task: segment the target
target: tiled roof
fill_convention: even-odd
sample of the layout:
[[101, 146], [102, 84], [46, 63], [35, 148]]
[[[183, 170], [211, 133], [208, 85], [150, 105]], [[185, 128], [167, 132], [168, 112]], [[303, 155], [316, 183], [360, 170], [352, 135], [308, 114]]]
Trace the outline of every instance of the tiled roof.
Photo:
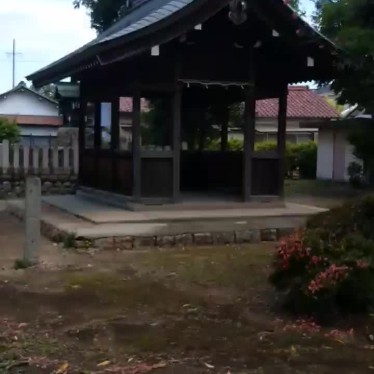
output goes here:
[[[290, 86], [289, 88], [287, 118], [309, 118], [313, 119], [334, 118], [338, 118], [339, 114], [325, 99], [312, 90], [305, 86]], [[258, 118], [274, 118], [278, 116], [278, 99], [267, 99], [263, 100], [258, 100], [256, 106], [256, 114]]]
[[[120, 112], [123, 113], [131, 113], [133, 110], [133, 102], [132, 98], [128, 97], [121, 97], [120, 100]], [[148, 103], [146, 99], [142, 98], [141, 101], [141, 110], [142, 112], [146, 112], [150, 110], [149, 109]]]
[[54, 126], [58, 127], [63, 125], [63, 121], [62, 117], [54, 116], [45, 116], [25, 115], [0, 115], [0, 117], [5, 118], [9, 119], [8, 120], [16, 122], [19, 125], [24, 125], [49, 126]]

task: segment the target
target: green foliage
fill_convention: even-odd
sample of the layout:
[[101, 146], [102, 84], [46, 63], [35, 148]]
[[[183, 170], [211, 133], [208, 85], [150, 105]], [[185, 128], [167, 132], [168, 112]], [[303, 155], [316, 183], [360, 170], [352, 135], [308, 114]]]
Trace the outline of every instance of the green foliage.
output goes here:
[[296, 159], [296, 164], [299, 169], [300, 177], [304, 179], [316, 179], [317, 155], [317, 144], [311, 140], [310, 142], [302, 143], [293, 145], [294, 149], [293, 149]]
[[63, 247], [66, 249], [71, 249], [76, 247], [76, 235], [74, 234], [67, 234], [63, 239]]
[[[242, 141], [238, 139], [229, 139], [228, 142], [227, 146], [229, 151], [242, 151], [243, 149], [243, 141]], [[208, 142], [207, 146], [207, 150], [214, 151], [219, 151], [221, 148], [221, 140], [216, 138], [217, 139], [209, 139]]]
[[[286, 175], [291, 177], [296, 170], [298, 170], [301, 178], [308, 179], [314, 179], [316, 176], [317, 154], [317, 146], [315, 142], [309, 141], [311, 142], [299, 143], [300, 144], [288, 143], [286, 145]], [[276, 150], [277, 148], [276, 142], [263, 142], [259, 143], [256, 143], [255, 148], [256, 151], [267, 151]]]
[[8, 140], [12, 143], [14, 143], [18, 141], [20, 136], [20, 131], [16, 123], [15, 122], [11, 122], [5, 118], [0, 118], [0, 143], [4, 140]]
[[82, 6], [88, 9], [91, 19], [91, 25], [93, 29], [100, 33], [104, 31], [112, 25], [126, 10], [125, 6], [126, 0], [74, 0], [73, 4], [76, 9]]
[[301, 7], [300, 2], [300, 0], [290, 0], [289, 3], [289, 4], [299, 15], [303, 16], [307, 15], [306, 14], [305, 10]]
[[317, 14], [315, 19], [323, 33], [332, 39], [343, 51], [340, 56], [340, 60], [338, 66], [338, 74], [333, 84], [333, 88], [339, 95], [339, 102], [342, 104], [358, 104], [370, 113], [374, 113], [374, 91], [372, 88], [374, 85], [374, 16], [374, 4], [372, 0], [316, 0]]
[[352, 187], [355, 188], [363, 188], [365, 185], [365, 180], [363, 170], [363, 168], [359, 163], [355, 162], [351, 162], [348, 167], [349, 182]]
[[350, 131], [348, 138], [350, 142], [354, 147], [354, 153], [356, 157], [363, 161], [364, 167], [363, 173], [369, 181], [374, 182], [374, 121], [370, 121], [360, 122], [357, 118], [355, 126]]
[[[301, 178], [306, 179], [315, 179], [316, 175], [317, 155], [317, 143], [310, 141], [312, 142], [298, 143], [300, 144], [288, 143], [286, 145], [286, 176], [291, 177], [297, 170], [299, 173]], [[277, 151], [277, 143], [273, 141], [267, 141], [263, 142], [255, 143], [255, 152], [273, 151]], [[236, 139], [232, 139], [228, 141], [228, 150], [235, 151], [239, 151], [243, 150], [243, 141]], [[210, 139], [208, 142], [208, 150], [216, 151], [220, 150], [220, 139]]]
[[373, 228], [374, 216], [374, 197], [369, 197], [364, 199], [341, 206], [326, 213], [319, 214], [308, 221], [307, 229], [284, 239], [281, 243], [275, 258], [273, 270], [270, 280], [277, 289], [283, 291], [285, 296], [285, 306], [293, 312], [312, 315], [320, 319], [333, 319], [338, 313], [353, 312], [366, 312], [374, 308], [374, 232]]
[[16, 259], [14, 264], [14, 268], [15, 270], [26, 269], [33, 266], [34, 265], [31, 261], [24, 259]]

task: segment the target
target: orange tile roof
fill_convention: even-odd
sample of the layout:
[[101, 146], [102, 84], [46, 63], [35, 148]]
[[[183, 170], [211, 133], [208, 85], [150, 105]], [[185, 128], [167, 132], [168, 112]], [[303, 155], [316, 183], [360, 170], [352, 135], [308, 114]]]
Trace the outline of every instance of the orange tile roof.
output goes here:
[[[287, 116], [288, 118], [319, 119], [338, 118], [339, 114], [324, 98], [318, 95], [315, 91], [311, 90], [306, 86], [289, 86]], [[256, 104], [256, 114], [258, 118], [276, 118], [278, 115], [278, 99], [266, 99], [262, 100], [258, 100]]]
[[26, 115], [0, 115], [0, 117], [5, 118], [9, 119], [8, 120], [16, 122], [19, 125], [26, 125], [47, 126], [54, 126], [58, 127], [63, 125], [63, 121], [62, 117], [56, 116], [46, 116]]

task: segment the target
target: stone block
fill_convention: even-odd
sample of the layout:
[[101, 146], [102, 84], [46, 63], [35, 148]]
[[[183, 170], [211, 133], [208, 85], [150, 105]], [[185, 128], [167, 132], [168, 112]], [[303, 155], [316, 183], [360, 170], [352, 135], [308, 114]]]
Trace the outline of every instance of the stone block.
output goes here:
[[116, 249], [125, 250], [129, 250], [133, 249], [134, 245], [134, 238], [130, 236], [126, 236], [128, 237], [120, 237], [114, 238], [115, 242], [115, 244], [114, 244]]
[[175, 236], [170, 235], [168, 236], [158, 236], [156, 239], [156, 243], [158, 247], [174, 247], [176, 242], [176, 240]]
[[24, 259], [33, 263], [37, 261], [40, 244], [41, 222], [41, 182], [39, 178], [35, 177], [27, 177], [26, 182], [25, 214], [25, 238]]
[[278, 234], [277, 229], [265, 229], [261, 230], [261, 241], [270, 242], [276, 242], [278, 239]]
[[175, 236], [175, 245], [179, 247], [185, 247], [192, 246], [193, 244], [193, 235], [191, 234], [181, 234]]
[[227, 244], [231, 244], [235, 243], [235, 233], [233, 232], [223, 232], [221, 233], [212, 233], [213, 241], [214, 244], [220, 244], [222, 245]]
[[258, 243], [261, 241], [260, 232], [259, 230], [255, 229], [251, 230], [235, 231], [235, 237], [236, 243], [240, 244], [245, 243]]
[[136, 237], [134, 240], [134, 248], [138, 248], [153, 247], [155, 246], [156, 241], [154, 236], [150, 237]]
[[212, 233], [197, 233], [195, 234], [194, 235], [194, 241], [195, 245], [212, 245], [213, 243]]

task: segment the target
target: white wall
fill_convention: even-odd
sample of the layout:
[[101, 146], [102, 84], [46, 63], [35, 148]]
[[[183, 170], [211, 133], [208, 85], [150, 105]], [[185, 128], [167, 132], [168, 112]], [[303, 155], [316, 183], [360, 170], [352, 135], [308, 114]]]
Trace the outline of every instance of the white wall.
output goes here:
[[39, 136], [50, 137], [50, 136], [57, 137], [58, 127], [38, 126], [20, 126], [20, 130], [21, 136]]
[[334, 147], [334, 135], [332, 130], [325, 130], [321, 129], [318, 136], [318, 143], [317, 166], [317, 179], [321, 179], [330, 180], [333, 178], [333, 163], [334, 155], [333, 157]]
[[58, 116], [58, 109], [57, 104], [55, 104], [39, 97], [28, 91], [24, 91], [22, 92], [18, 91], [18, 92], [11, 93], [0, 99], [0, 114], [7, 115], [23, 115], [52, 116]]

